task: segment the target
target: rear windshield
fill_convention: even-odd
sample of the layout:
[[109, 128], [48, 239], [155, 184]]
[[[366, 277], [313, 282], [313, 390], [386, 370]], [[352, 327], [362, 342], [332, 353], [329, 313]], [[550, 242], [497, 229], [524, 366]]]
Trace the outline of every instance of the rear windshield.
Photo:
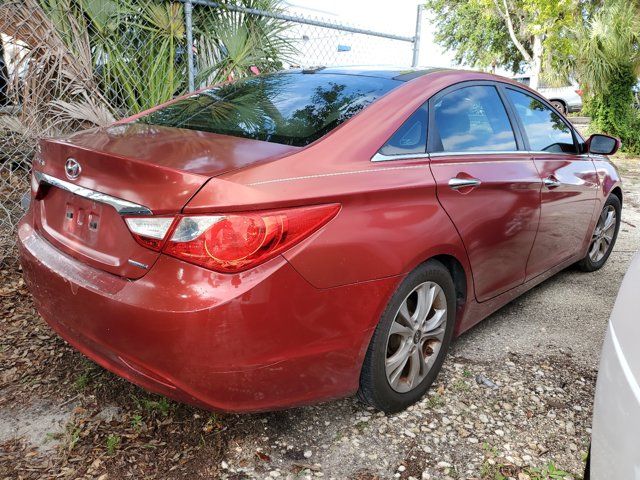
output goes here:
[[354, 115], [378, 98], [402, 83], [396, 80], [374, 77], [334, 74], [279, 73], [246, 78], [236, 82], [212, 88], [173, 103], [142, 117], [138, 121], [149, 124], [183, 128], [217, 133], [295, 146], [304, 146], [323, 136]]

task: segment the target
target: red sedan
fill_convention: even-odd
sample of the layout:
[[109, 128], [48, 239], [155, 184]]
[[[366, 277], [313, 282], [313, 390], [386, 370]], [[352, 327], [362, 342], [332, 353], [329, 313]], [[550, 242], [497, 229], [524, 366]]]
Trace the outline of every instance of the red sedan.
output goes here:
[[241, 412], [290, 407], [358, 393], [360, 399], [388, 413], [400, 410], [421, 399], [440, 369], [452, 339], [527, 290], [574, 263], [587, 272], [601, 268], [613, 248], [620, 223], [622, 196], [618, 172], [605, 156], [616, 152], [618, 140], [598, 134], [586, 141], [543, 97], [513, 81], [483, 73], [442, 70], [404, 71], [353, 69], [315, 69], [258, 76], [196, 92], [111, 126], [43, 142], [33, 168], [31, 207], [19, 227], [20, 253], [25, 277], [42, 317], [69, 343], [104, 367], [149, 390], [207, 408]]

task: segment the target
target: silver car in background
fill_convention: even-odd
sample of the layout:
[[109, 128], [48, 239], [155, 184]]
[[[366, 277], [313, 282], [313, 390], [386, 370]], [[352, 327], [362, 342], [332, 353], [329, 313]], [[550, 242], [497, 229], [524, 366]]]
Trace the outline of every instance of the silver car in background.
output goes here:
[[585, 480], [590, 476], [591, 480], [640, 480], [640, 284], [640, 253], [636, 253], [625, 276], [612, 312], [601, 356], [597, 383], [593, 417], [591, 450], [585, 474]]
[[[577, 84], [558, 87], [551, 87], [546, 85], [541, 81], [536, 90], [542, 95], [558, 110], [563, 114], [580, 111], [583, 105], [582, 98], [582, 91]], [[530, 76], [526, 75], [518, 75], [511, 77], [516, 81], [525, 85], [530, 86]]]

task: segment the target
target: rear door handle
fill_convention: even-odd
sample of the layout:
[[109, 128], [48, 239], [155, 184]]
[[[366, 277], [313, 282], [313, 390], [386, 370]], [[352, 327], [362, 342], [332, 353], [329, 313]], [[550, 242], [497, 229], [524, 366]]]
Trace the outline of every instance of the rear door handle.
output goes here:
[[554, 176], [553, 175], [546, 177], [543, 181], [544, 185], [549, 189], [556, 188], [562, 185], [562, 183]]
[[458, 190], [464, 188], [473, 187], [478, 187], [481, 183], [480, 179], [473, 178], [465, 178], [453, 177], [448, 182], [449, 187], [454, 190]]

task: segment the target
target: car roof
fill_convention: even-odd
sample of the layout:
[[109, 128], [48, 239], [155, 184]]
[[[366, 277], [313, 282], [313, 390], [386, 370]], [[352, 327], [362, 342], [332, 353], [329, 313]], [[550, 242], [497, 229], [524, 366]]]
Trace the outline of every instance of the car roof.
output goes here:
[[301, 69], [293, 69], [284, 71], [281, 73], [324, 74], [362, 76], [390, 79], [401, 81], [408, 81], [432, 73], [449, 70], [449, 69], [433, 67], [409, 68], [405, 67], [365, 66], [361, 66], [327, 67], [320, 66]]

